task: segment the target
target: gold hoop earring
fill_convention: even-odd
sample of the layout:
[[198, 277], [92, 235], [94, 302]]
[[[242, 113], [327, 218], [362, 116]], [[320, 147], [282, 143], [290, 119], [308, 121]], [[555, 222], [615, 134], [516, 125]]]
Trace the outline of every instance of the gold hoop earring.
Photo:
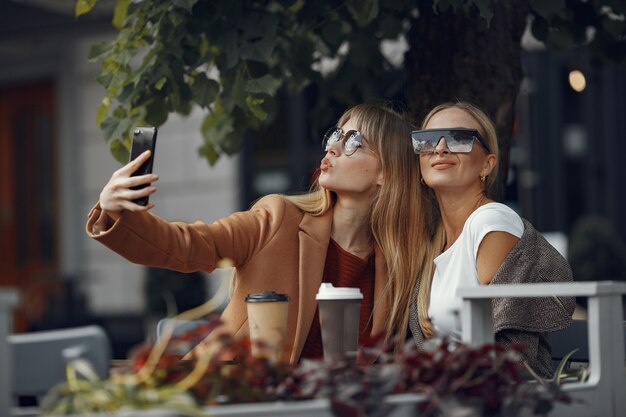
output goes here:
[[480, 178], [481, 182], [482, 182], [484, 183], [486, 179], [486, 176], [485, 175], [481, 175]]

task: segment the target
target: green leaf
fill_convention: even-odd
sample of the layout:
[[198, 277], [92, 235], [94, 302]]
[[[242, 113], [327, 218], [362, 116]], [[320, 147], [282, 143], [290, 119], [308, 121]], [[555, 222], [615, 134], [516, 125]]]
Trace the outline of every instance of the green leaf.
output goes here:
[[560, 385], [561, 380], [566, 366], [568, 362], [570, 357], [579, 350], [579, 348], [575, 348], [575, 349], [567, 353], [561, 360], [557, 366], [557, 367], [554, 373], [554, 378], [557, 385]]
[[219, 37], [214, 39], [217, 48], [222, 54], [222, 64], [220, 70], [226, 70], [235, 67], [239, 61], [239, 46], [237, 41], [238, 37], [235, 28]]
[[114, 10], [114, 14], [112, 22], [115, 28], [120, 29], [123, 27], [126, 18], [129, 5], [132, 0], [116, 0]]
[[145, 104], [146, 109], [146, 113], [145, 118], [147, 124], [158, 127], [162, 125], [166, 122], [169, 115], [169, 111], [167, 106], [161, 97], [156, 97]]
[[565, 0], [529, 0], [529, 4], [531, 8], [538, 14], [546, 19], [549, 19], [554, 16], [565, 18], [565, 14], [566, 8]]
[[452, 7], [456, 10], [461, 5], [458, 0], [433, 0], [433, 9], [436, 13], [440, 12], [444, 13], [446, 12]]
[[[109, 145], [110, 151], [117, 160], [123, 163], [128, 162], [128, 153], [130, 141], [129, 131], [131, 124], [128, 118], [120, 118], [114, 115], [115, 116], [108, 117], [100, 126], [106, 141]], [[114, 111], [115, 114], [119, 108]]]
[[474, 3], [478, 9], [480, 17], [485, 20], [488, 27], [490, 22], [494, 15], [493, 10], [491, 6], [491, 0], [474, 0]]
[[96, 121], [97, 125], [100, 125], [104, 120], [108, 112], [109, 108], [111, 104], [111, 100], [110, 96], [106, 95], [105, 95], [102, 100], [98, 108], [96, 117]]
[[96, 76], [96, 81], [106, 89], [108, 89], [113, 79], [113, 74], [110, 72], [105, 72], [103, 71], [102, 73]]
[[219, 92], [219, 83], [211, 79], [207, 78], [204, 74], [201, 73], [196, 76], [193, 84], [192, 93], [193, 98], [196, 103], [202, 107], [208, 107], [212, 104], [216, 97]]
[[237, 23], [237, 27], [242, 33], [241, 37], [245, 40], [257, 39], [262, 37], [275, 36], [279, 20], [277, 15], [269, 13], [263, 13], [251, 11], [242, 15], [240, 19]]
[[127, 116], [128, 115], [126, 109], [121, 106], [117, 106], [113, 111], [113, 116], [116, 118], [121, 119], [125, 119]]
[[346, 3], [347, 9], [354, 19], [359, 26], [363, 27], [370, 23], [374, 19], [376, 18], [379, 12], [379, 7], [378, 0], [351, 0]]
[[174, 27], [177, 27], [182, 25], [185, 19], [182, 15], [182, 14], [175, 11], [172, 11], [166, 15]]
[[201, 127], [201, 132], [203, 136], [205, 144], [201, 150], [201, 154], [206, 157], [211, 165], [215, 163], [219, 157], [219, 149], [220, 143], [226, 141], [228, 136], [234, 132], [234, 120], [230, 115], [226, 114], [218, 103], [215, 110], [207, 115], [204, 120]]
[[[132, 79], [133, 82], [136, 83], [138, 82], [144, 72], [152, 70], [157, 61], [156, 60], [158, 52], [156, 48], [151, 48], [144, 57], [141, 65], [135, 72]], [[162, 71], [160, 75], [163, 75]]]
[[213, 111], [206, 116], [202, 124], [201, 129], [204, 139], [211, 143], [217, 144], [228, 134], [234, 131], [233, 120], [230, 116], [222, 111]]
[[273, 14], [264, 14], [251, 12], [246, 15], [238, 22], [237, 26], [242, 32], [239, 41], [241, 60], [251, 60], [263, 62], [267, 62], [271, 59], [272, 53], [276, 44], [276, 32], [278, 24], [278, 17]]
[[305, 1], [303, 0], [296, 0], [288, 9], [291, 13], [295, 14], [302, 9], [305, 5]]
[[113, 73], [113, 75], [110, 83], [108, 89], [111, 93], [115, 93], [126, 84], [128, 74], [122, 71], [118, 71], [118, 72]]
[[266, 120], [267, 114], [261, 105], [266, 101], [262, 98], [256, 98], [252, 96], [246, 96], [246, 103], [250, 111], [255, 117], [261, 121]]
[[249, 80], [245, 83], [244, 90], [248, 93], [258, 94], [260, 93], [267, 94], [271, 96], [274, 96], [279, 87], [282, 85], [282, 80], [276, 78], [268, 74], [267, 74], [259, 78]]
[[246, 103], [246, 99], [245, 82], [243, 74], [244, 70], [241, 66], [237, 71], [235, 78], [229, 90], [227, 82], [223, 82], [224, 89], [222, 91], [222, 101], [223, 107], [226, 112], [229, 112], [233, 110], [235, 106], [245, 110], [247, 106]]
[[155, 83], [155, 89], [158, 91], [160, 91], [167, 81], [167, 77], [163, 76]]
[[103, 133], [107, 142], [111, 142], [113, 140], [118, 139], [120, 140], [126, 137], [130, 128], [130, 122], [128, 118], [119, 118], [117, 110], [120, 108], [118, 107], [112, 116], [108, 117], [100, 126]]
[[191, 107], [192, 91], [188, 84], [181, 79], [173, 80], [168, 84], [171, 86], [169, 97], [172, 105], [172, 109], [177, 112], [184, 115], [188, 115], [191, 111]]
[[626, 24], [622, 21], [612, 19], [608, 18], [604, 18], [602, 21], [602, 25], [606, 32], [607, 32], [615, 38], [618, 39], [623, 36], [626, 32]]
[[240, 59], [245, 60], [250, 60], [262, 62], [269, 62], [271, 58], [274, 47], [276, 44], [276, 40], [272, 37], [267, 36], [260, 39], [244, 42], [240, 45]]
[[125, 104], [135, 96], [136, 92], [137, 92], [134, 84], [133, 83], [129, 83], [123, 87], [122, 91], [118, 93], [116, 98], [119, 103], [124, 104]]
[[213, 144], [205, 141], [203, 145], [199, 148], [198, 152], [201, 157], [205, 158], [209, 162], [210, 166], [214, 166], [220, 156], [216, 149], [216, 146]]
[[125, 145], [123, 140], [119, 139], [114, 139], [109, 142], [109, 148], [111, 153], [117, 161], [123, 164], [127, 163], [129, 161], [129, 157], [130, 153], [127, 146]]
[[199, 47], [198, 46], [199, 51], [199, 55], [200, 57], [204, 57], [209, 51], [209, 44], [208, 40], [204, 34], [202, 34], [200, 38]]
[[95, 44], [90, 47], [88, 54], [88, 60], [93, 61], [99, 60], [109, 55], [114, 50], [116, 46], [116, 42], [101, 42]]
[[190, 11], [197, 2], [197, 0], [173, 0], [173, 4], [177, 7]]
[[77, 0], [75, 6], [75, 16], [78, 17], [91, 11], [96, 4], [98, 0]]

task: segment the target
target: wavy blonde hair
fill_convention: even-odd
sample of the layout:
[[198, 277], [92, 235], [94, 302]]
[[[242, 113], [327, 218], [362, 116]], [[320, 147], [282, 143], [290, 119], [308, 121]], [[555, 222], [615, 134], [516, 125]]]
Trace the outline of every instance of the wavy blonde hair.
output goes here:
[[[419, 288], [417, 296], [417, 310], [420, 327], [425, 337], [432, 337], [436, 333], [428, 315], [432, 282], [435, 268], [434, 259], [442, 252], [445, 242], [445, 236], [438, 205], [434, 192], [428, 187], [423, 188], [428, 190], [422, 196], [424, 200], [423, 204], [427, 218], [427, 230], [431, 237], [431, 241], [420, 276]], [[451, 108], [459, 109], [470, 115], [479, 125], [479, 132], [487, 143], [491, 153], [495, 155], [498, 162], [499, 150], [495, 125], [486, 113], [470, 102], [449, 102], [438, 105], [427, 114], [420, 129], [425, 129], [432, 117], [439, 112]], [[498, 170], [494, 169], [484, 182], [484, 191], [486, 195], [490, 196], [495, 187]]]
[[[411, 145], [410, 134], [414, 127], [400, 114], [385, 106], [370, 104], [360, 104], [349, 109], [342, 115], [337, 124], [340, 128], [350, 119], [363, 135], [369, 147], [380, 160], [383, 177], [383, 182], [372, 204], [370, 219], [372, 237], [382, 251], [389, 277], [384, 293], [390, 311], [384, 313], [387, 318], [384, 337], [388, 341], [397, 335], [397, 346], [403, 345], [408, 324], [411, 295], [416, 283], [418, 273], [422, 270], [426, 252], [424, 244], [428, 238], [426, 231], [419, 168]], [[285, 197], [303, 210], [313, 215], [320, 215], [325, 213], [331, 208], [335, 198], [334, 194], [315, 183], [311, 193]]]

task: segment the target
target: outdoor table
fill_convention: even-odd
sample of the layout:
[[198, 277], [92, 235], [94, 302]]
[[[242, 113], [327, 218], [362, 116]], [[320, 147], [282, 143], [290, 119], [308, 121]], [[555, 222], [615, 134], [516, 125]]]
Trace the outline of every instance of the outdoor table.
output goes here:
[[[263, 403], [234, 404], [204, 407], [200, 410], [204, 415], [214, 417], [335, 417], [331, 410], [330, 399], [315, 399], [302, 401], [286, 402], [282, 401]], [[396, 406], [386, 417], [416, 417], [415, 406], [424, 398], [424, 394], [400, 394], [387, 397], [386, 402]], [[164, 409], [155, 408], [144, 410], [126, 410], [117, 412], [113, 414], [90, 414], [89, 417], [187, 417], [187, 415]], [[28, 408], [22, 409], [14, 408], [10, 417], [42, 417], [35, 408]], [[88, 417], [81, 415], [63, 416], [66, 417]]]

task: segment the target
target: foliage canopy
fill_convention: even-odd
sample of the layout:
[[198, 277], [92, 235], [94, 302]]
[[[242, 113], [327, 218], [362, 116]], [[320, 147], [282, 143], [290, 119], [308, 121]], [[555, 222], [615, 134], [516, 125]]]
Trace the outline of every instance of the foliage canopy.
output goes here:
[[[404, 45], [406, 49], [436, 47], [411, 38], [411, 27], [430, 24], [426, 19], [419, 19], [426, 11], [438, 14], [452, 13], [462, 16], [472, 27], [489, 28], [498, 2], [493, 0], [385, 0], [312, 1], [300, 0], [232, 0], [225, 2], [202, 0], [159, 0], [145, 1], [115, 0], [113, 23], [119, 32], [114, 40], [94, 45], [89, 52], [89, 59], [101, 62], [102, 68], [97, 80], [106, 89], [96, 119], [114, 156], [121, 161], [127, 160], [131, 128], [141, 125], [161, 126], [172, 112], [188, 115], [196, 104], [207, 111], [200, 129], [205, 141], [199, 153], [213, 165], [222, 154], [233, 154], [239, 150], [243, 134], [248, 129], [258, 129], [275, 118], [279, 103], [278, 90], [300, 91], [310, 85], [318, 87], [317, 103], [311, 114], [322, 123], [328, 123], [332, 116], [328, 103], [334, 101], [347, 106], [376, 97], [387, 98], [405, 94], [405, 87], [418, 82], [419, 74], [403, 69], [402, 58], [385, 53], [385, 44]], [[626, 3], [620, 0], [527, 0], [527, 8], [512, 13], [529, 13], [533, 36], [550, 46], [561, 49], [583, 46], [589, 49], [597, 60], [611, 59], [626, 67]], [[88, 13], [99, 0], [76, 0], [76, 16]], [[433, 30], [452, 32], [460, 28], [450, 25]], [[404, 97], [411, 108], [411, 97]], [[384, 76], [394, 70], [392, 78]]]

